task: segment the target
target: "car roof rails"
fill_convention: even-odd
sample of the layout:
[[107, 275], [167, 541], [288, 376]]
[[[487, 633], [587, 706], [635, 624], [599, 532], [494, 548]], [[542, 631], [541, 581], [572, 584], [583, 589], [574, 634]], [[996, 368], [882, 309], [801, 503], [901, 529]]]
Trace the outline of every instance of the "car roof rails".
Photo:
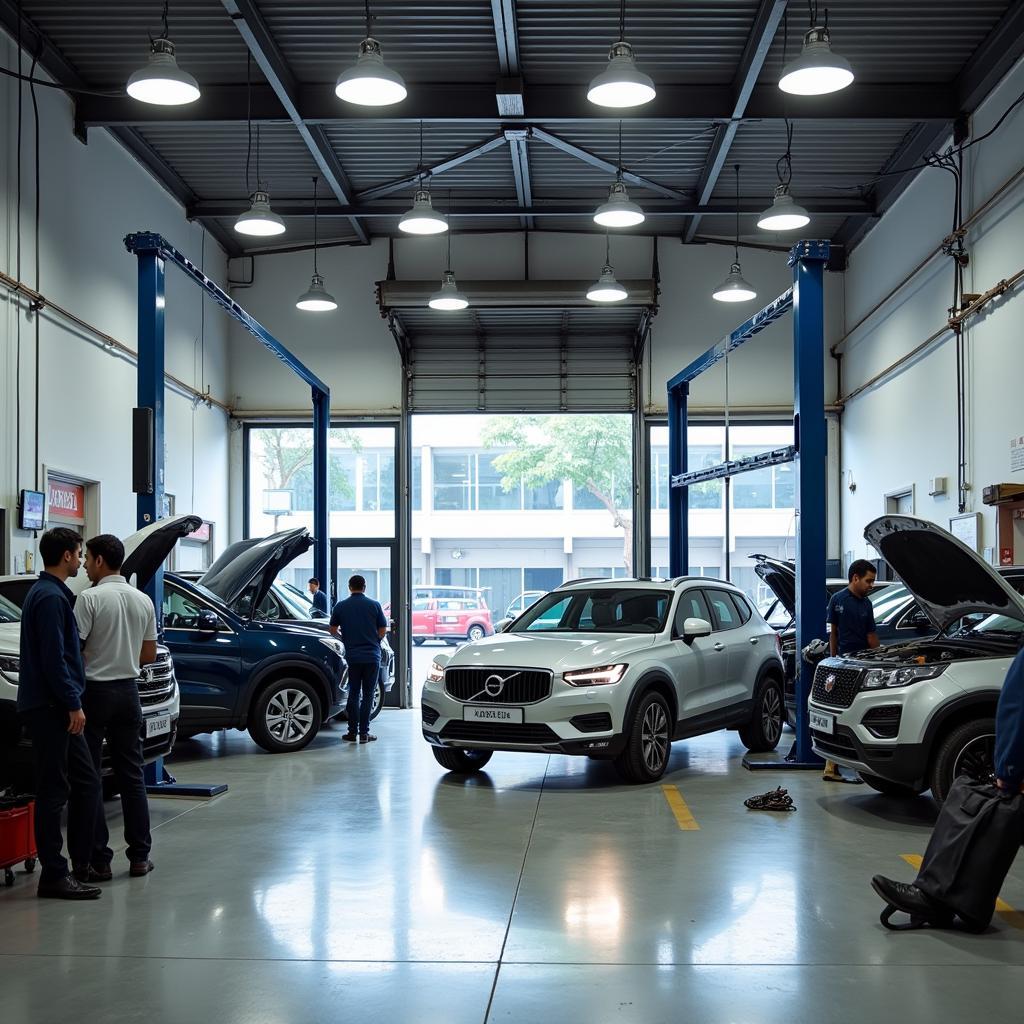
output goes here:
[[673, 587], [677, 587], [682, 583], [695, 580], [710, 580], [714, 582], [725, 582], [727, 581], [716, 580], [711, 577], [705, 577], [690, 574], [676, 577], [668, 581]]
[[583, 577], [565, 581], [554, 590], [561, 590], [578, 584], [598, 581], [603, 582], [614, 582], [614, 580], [608, 577]]

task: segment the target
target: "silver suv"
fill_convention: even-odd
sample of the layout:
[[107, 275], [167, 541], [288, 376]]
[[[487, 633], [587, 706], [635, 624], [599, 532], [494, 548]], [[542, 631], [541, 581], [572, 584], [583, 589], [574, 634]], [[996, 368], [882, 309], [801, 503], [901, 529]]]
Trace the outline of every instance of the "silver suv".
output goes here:
[[540, 599], [501, 633], [465, 646], [452, 655], [437, 654], [422, 692], [422, 729], [438, 763], [450, 771], [472, 772], [484, 767], [495, 750], [574, 754], [613, 761], [622, 778], [633, 783], [655, 782], [665, 773], [672, 741], [725, 728], [737, 729], [744, 744], [752, 751], [770, 751], [778, 745], [783, 723], [783, 673], [778, 638], [739, 589], [725, 582], [697, 577], [671, 579], [572, 580]]

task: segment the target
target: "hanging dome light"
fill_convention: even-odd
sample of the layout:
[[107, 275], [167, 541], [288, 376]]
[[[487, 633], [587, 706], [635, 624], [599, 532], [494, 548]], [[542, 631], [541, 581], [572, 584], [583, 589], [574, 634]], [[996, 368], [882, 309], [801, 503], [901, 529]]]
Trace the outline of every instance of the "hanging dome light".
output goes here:
[[281, 234], [286, 230], [285, 225], [281, 217], [272, 211], [270, 204], [269, 193], [262, 191], [255, 191], [253, 195], [250, 209], [239, 216], [234, 225], [235, 230], [243, 234], [255, 236], [271, 236]]
[[468, 300], [458, 289], [454, 273], [450, 270], [444, 272], [442, 283], [440, 289], [431, 295], [428, 305], [431, 309], [449, 311], [466, 309], [469, 304]]
[[607, 227], [629, 227], [638, 225], [644, 222], [645, 215], [641, 207], [630, 199], [626, 188], [621, 180], [616, 180], [610, 187], [608, 199], [598, 207], [593, 218], [597, 224]]
[[622, 301], [628, 297], [628, 291], [615, 279], [613, 267], [606, 264], [602, 269], [601, 277], [589, 288], [586, 297], [593, 302], [608, 303]]
[[652, 79], [637, 67], [632, 46], [623, 39], [612, 45], [609, 52], [609, 62], [606, 68], [591, 80], [587, 95], [588, 100], [599, 106], [618, 108], [630, 108], [650, 102], [656, 95], [656, 90]]
[[448, 226], [444, 217], [433, 209], [429, 190], [422, 188], [415, 191], [413, 206], [402, 218], [398, 227], [403, 231], [411, 234], [426, 235], [438, 234], [448, 230]]
[[742, 276], [740, 263], [736, 262], [731, 265], [730, 272], [725, 279], [713, 292], [713, 299], [723, 302], [739, 302], [746, 301], [756, 298], [756, 292], [753, 288]]
[[312, 277], [311, 286], [296, 302], [296, 307], [301, 310], [318, 312], [334, 310], [338, 308], [338, 304], [334, 297], [326, 291], [323, 277], [315, 272]]
[[832, 51], [828, 27], [813, 27], [805, 35], [801, 55], [787, 64], [779, 81], [779, 88], [788, 94], [811, 96], [833, 93], [848, 87], [854, 80], [854, 73], [848, 60]]
[[772, 205], [761, 214], [756, 225], [763, 230], [776, 231], [784, 231], [793, 230], [807, 225], [810, 221], [810, 216], [806, 210], [794, 201], [788, 190], [788, 186], [780, 183], [776, 188]]
[[362, 106], [385, 106], [398, 103], [407, 97], [407, 88], [401, 75], [384, 62], [380, 44], [375, 38], [367, 37], [360, 43], [358, 60], [339, 76], [335, 88], [336, 95], [341, 99]]
[[175, 56], [175, 46], [169, 38], [158, 38], [151, 41], [150, 54], [146, 65], [132, 73], [127, 82], [127, 91], [130, 96], [140, 101], [154, 105], [171, 106], [187, 104], [199, 99], [201, 94], [196, 78], [178, 67]]

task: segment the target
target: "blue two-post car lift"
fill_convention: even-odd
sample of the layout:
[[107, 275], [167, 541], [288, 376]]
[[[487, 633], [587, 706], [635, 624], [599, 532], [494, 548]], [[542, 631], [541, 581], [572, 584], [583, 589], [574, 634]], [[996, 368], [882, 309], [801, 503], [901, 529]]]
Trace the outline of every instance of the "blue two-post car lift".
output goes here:
[[[671, 576], [689, 573], [688, 487], [703, 482], [791, 461], [796, 466], [796, 714], [797, 730], [796, 753], [794, 761], [759, 761], [746, 757], [743, 764], [749, 768], [816, 768], [822, 764], [811, 748], [807, 705], [814, 673], [799, 655], [806, 643], [825, 636], [827, 455], [827, 431], [824, 406], [824, 270], [830, 254], [828, 241], [811, 240], [798, 243], [789, 253], [789, 264], [793, 269], [793, 286], [701, 355], [668, 382], [669, 450], [669, 547]], [[689, 382], [792, 310], [794, 318], [794, 445], [751, 457], [729, 461], [691, 473], [687, 471], [688, 398]]]
[[[321, 579], [328, 579], [329, 531], [328, 506], [328, 448], [330, 421], [330, 389], [306, 366], [226, 292], [165, 239], [154, 232], [136, 232], [125, 237], [125, 246], [138, 260], [138, 407], [153, 410], [150, 461], [153, 471], [153, 488], [137, 495], [137, 522], [140, 529], [157, 521], [162, 511], [165, 497], [164, 434], [165, 354], [165, 267], [168, 262], [178, 268], [245, 329], [312, 388], [313, 421], [314, 574]], [[213, 796], [228, 789], [226, 785], [177, 784], [160, 759], [147, 768], [147, 790], [162, 795]], [[163, 600], [163, 571], [159, 569], [147, 589], [160, 620]]]

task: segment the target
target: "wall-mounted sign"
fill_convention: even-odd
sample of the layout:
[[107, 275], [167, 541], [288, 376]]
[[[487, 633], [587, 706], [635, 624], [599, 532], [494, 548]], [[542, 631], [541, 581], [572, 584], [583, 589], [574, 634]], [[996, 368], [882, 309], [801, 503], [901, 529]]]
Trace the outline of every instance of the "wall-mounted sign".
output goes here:
[[85, 523], [85, 489], [83, 485], [69, 483], [51, 478], [48, 482], [48, 518], [72, 522], [79, 524]]
[[1012, 566], [1014, 563], [1014, 553], [1012, 547], [1000, 547], [1000, 565], [1005, 566]]
[[1016, 472], [1024, 471], [1024, 436], [1010, 438], [1010, 472]]

